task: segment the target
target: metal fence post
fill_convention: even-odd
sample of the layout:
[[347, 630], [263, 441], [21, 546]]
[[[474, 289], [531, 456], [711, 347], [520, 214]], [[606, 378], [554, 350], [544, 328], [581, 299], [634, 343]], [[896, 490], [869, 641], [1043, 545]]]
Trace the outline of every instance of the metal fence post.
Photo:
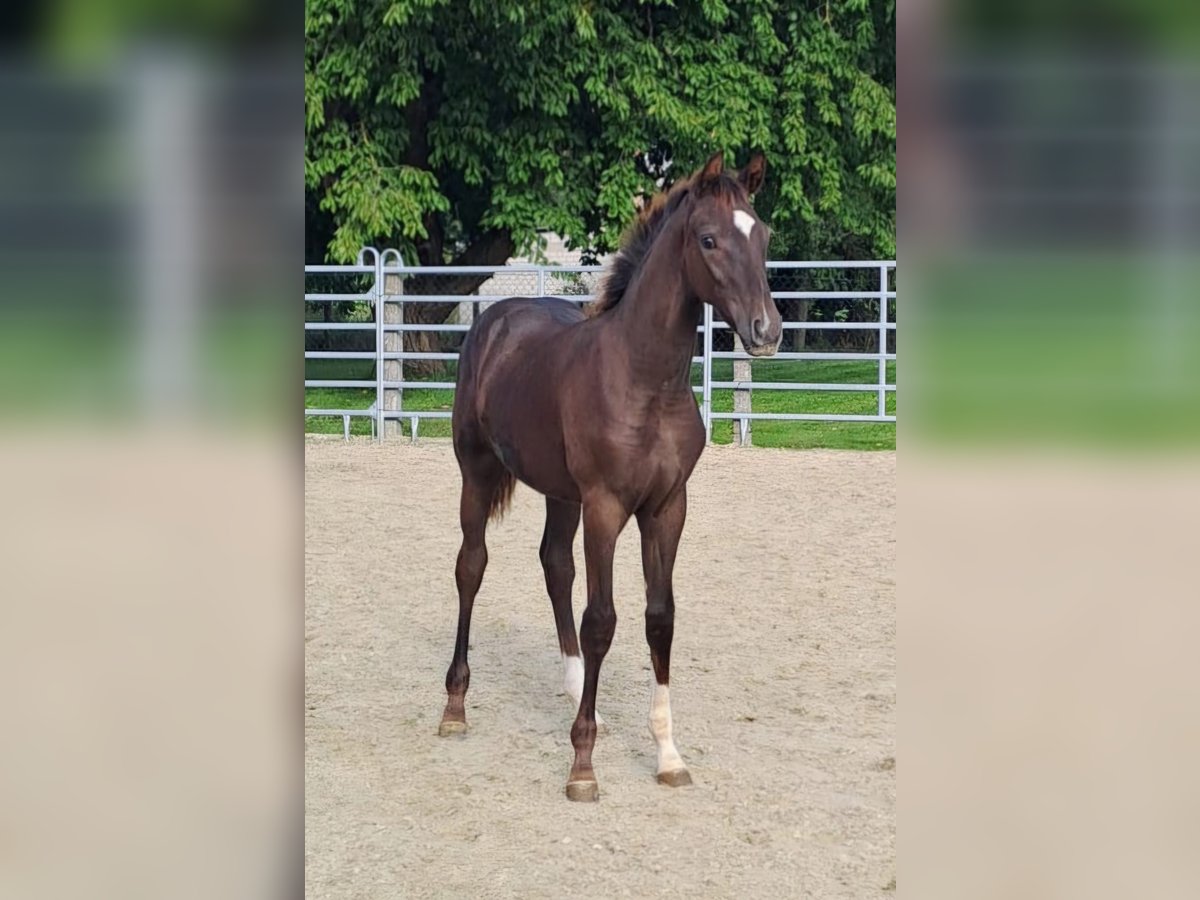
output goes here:
[[879, 320], [878, 403], [877, 413], [881, 417], [886, 415], [887, 362], [886, 357], [887, 351], [888, 267], [885, 263], [880, 266], [880, 289], [879, 297], [880, 309]]
[[545, 296], [545, 268], [539, 265], [537, 272], [537, 282], [536, 295], [538, 298]]
[[141, 264], [139, 275], [139, 383], [142, 412], [165, 419], [178, 415], [196, 402], [202, 306], [201, 284], [206, 276], [198, 231], [205, 199], [194, 152], [204, 127], [201, 116], [201, 88], [196, 70], [187, 62], [149, 57], [126, 86], [134, 88], [134, 146], [140, 178], [139, 189], [133, 197], [144, 225], [135, 230]]
[[[742, 446], [751, 446], [751, 437], [752, 421], [748, 418], [733, 420], [734, 428], [732, 439], [735, 445]], [[734, 388], [733, 397], [733, 409], [735, 413], [742, 412], [750, 414], [752, 405], [751, 389]], [[749, 360], [735, 359], [733, 363], [733, 381], [747, 383], [752, 381], [751, 364]], [[735, 331], [733, 347], [735, 352], [744, 353], [744, 345]]]
[[706, 443], [711, 443], [712, 435], [712, 326], [713, 320], [711, 307], [707, 302], [704, 306], [703, 318], [702, 355], [702, 400], [701, 409], [706, 435]]
[[[383, 317], [387, 326], [404, 325], [403, 292], [403, 277], [399, 274], [389, 274], [385, 273], [383, 279]], [[382, 409], [390, 413], [403, 411], [403, 388], [384, 387]], [[401, 359], [385, 359], [383, 365], [384, 381], [390, 383], [402, 382], [404, 366]], [[390, 327], [384, 331], [384, 346], [388, 353], [402, 352], [404, 348], [404, 332]], [[389, 417], [383, 421], [388, 437], [402, 435], [402, 420], [398, 417]], [[391, 298], [402, 298], [397, 301]]]
[[384, 329], [383, 298], [384, 282], [382, 258], [378, 251], [374, 251], [374, 280], [371, 291], [374, 309], [375, 327], [375, 351], [376, 357], [375, 376], [376, 388], [375, 411], [375, 440], [382, 440], [384, 424], [383, 382], [384, 376]]

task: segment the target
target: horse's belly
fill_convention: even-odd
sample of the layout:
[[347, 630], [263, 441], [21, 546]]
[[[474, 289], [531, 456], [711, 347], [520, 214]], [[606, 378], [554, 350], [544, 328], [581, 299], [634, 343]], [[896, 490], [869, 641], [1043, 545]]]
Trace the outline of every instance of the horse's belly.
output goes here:
[[493, 450], [506, 468], [524, 484], [545, 495], [565, 501], [580, 501], [578, 489], [567, 467], [561, 429], [549, 416], [532, 414], [532, 409], [543, 408], [536, 405], [532, 405], [520, 410], [513, 409], [504, 414], [489, 416], [488, 431]]
[[497, 454], [506, 467], [518, 480], [542, 494], [561, 500], [579, 502], [580, 498], [577, 487], [564, 465], [558, 465], [549, 455], [532, 448], [523, 447], [519, 450], [515, 447], [498, 443], [493, 446]]
[[570, 477], [554, 477], [555, 473], [550, 473], [539, 470], [527, 470], [523, 472], [513, 471], [521, 482], [546, 496], [562, 501], [577, 502], [581, 500], [577, 487]]

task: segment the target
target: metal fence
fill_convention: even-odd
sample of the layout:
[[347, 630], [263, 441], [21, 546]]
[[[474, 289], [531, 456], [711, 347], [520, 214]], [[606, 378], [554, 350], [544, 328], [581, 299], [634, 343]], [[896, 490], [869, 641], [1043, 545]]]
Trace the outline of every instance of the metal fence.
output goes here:
[[[414, 440], [424, 419], [449, 419], [450, 409], [428, 409], [404, 400], [405, 389], [454, 389], [451, 374], [462, 338], [480, 309], [509, 296], [555, 296], [585, 304], [591, 301], [604, 266], [411, 267], [403, 265], [397, 251], [366, 248], [354, 266], [306, 265], [305, 388], [354, 388], [374, 390], [374, 402], [368, 408], [306, 407], [305, 417], [340, 417], [347, 438], [352, 417], [369, 417], [375, 437], [401, 433], [405, 421]], [[896, 359], [895, 261], [768, 262], [768, 279], [783, 318], [784, 338], [776, 356], [754, 359], [744, 352], [733, 330], [706, 305], [692, 365], [699, 368], [695, 390], [709, 441], [716, 421], [732, 420], [735, 442], [748, 443], [752, 422], [762, 420], [805, 421], [896, 422], [887, 402], [896, 385], [889, 380], [888, 363]], [[855, 392], [874, 396], [873, 410], [861, 413], [752, 411], [753, 391]], [[752, 371], [782, 360], [876, 363], [871, 382], [753, 380]], [[714, 391], [732, 391], [734, 410], [714, 410]], [[332, 366], [336, 377], [308, 377], [312, 368]]]

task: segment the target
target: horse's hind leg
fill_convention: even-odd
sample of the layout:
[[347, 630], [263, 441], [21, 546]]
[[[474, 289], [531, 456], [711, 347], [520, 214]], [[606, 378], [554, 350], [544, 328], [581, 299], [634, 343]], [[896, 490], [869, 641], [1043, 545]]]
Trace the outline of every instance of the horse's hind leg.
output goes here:
[[[540, 552], [547, 590], [552, 604], [559, 643], [564, 665], [564, 691], [577, 711], [582, 697], [584, 668], [577, 637], [572, 607], [572, 591], [575, 574], [573, 546], [581, 515], [581, 504], [546, 497], [547, 516]], [[604, 725], [598, 714], [596, 720], [598, 725]]]
[[475, 597], [481, 583], [488, 559], [485, 538], [486, 525], [496, 497], [510, 475], [490, 452], [462, 457], [460, 464], [463, 482], [460, 504], [460, 518], [463, 537], [455, 570], [459, 601], [459, 613], [454, 655], [446, 676], [447, 702], [439, 729], [439, 735], [445, 736], [465, 733], [467, 729], [465, 713], [465, 695], [469, 685], [470, 673], [467, 659], [471, 616]]

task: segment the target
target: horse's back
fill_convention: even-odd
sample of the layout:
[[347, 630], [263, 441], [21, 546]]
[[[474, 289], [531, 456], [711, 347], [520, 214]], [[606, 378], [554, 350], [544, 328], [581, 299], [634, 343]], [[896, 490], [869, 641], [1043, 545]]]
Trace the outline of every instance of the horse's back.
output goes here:
[[494, 303], [482, 312], [469, 334], [474, 335], [483, 335], [500, 322], [513, 322], [519, 327], [533, 327], [556, 324], [562, 326], [569, 326], [585, 319], [586, 315], [577, 303], [555, 297], [528, 298], [524, 297], [512, 297]]
[[477, 378], [486, 369], [501, 367], [514, 363], [530, 363], [530, 359], [521, 359], [532, 349], [542, 350], [537, 359], [545, 361], [545, 349], [563, 336], [565, 330], [587, 318], [577, 304], [558, 298], [529, 298], [515, 297], [496, 302], [483, 311], [468, 332], [461, 349], [458, 370], [458, 390], [473, 394], [478, 387]]

